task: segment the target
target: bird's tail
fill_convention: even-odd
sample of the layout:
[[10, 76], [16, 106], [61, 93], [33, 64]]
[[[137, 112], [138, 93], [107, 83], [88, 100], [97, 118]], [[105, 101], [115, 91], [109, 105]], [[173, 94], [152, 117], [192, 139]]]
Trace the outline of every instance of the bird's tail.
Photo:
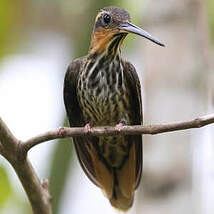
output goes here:
[[111, 168], [111, 170], [107, 169], [105, 165], [102, 161], [98, 159], [96, 155], [92, 156], [94, 159], [94, 163], [96, 163], [95, 173], [99, 186], [102, 190], [104, 194], [109, 200], [112, 206], [117, 209], [122, 211], [126, 211], [131, 208], [134, 198], [134, 193], [136, 186], [136, 165], [135, 148], [136, 147], [132, 146], [129, 151], [129, 155], [122, 166], [122, 167], [119, 168], [115, 167]]
[[135, 183], [136, 179], [136, 170], [135, 172], [136, 166], [135, 168], [136, 160], [134, 147], [133, 145], [130, 149], [129, 156], [122, 167], [113, 170], [113, 180], [112, 193], [109, 199], [112, 206], [122, 211], [128, 211], [131, 207], [133, 203], [134, 197], [134, 193], [136, 185]]
[[111, 205], [117, 209], [124, 211], [128, 211], [132, 206], [134, 198], [135, 184], [135, 167], [133, 167], [133, 162], [134, 164], [135, 159], [134, 157], [130, 155], [129, 157], [122, 168], [118, 169], [113, 169], [113, 178], [114, 182], [113, 183], [112, 194], [109, 198]]
[[134, 192], [132, 195], [127, 197], [127, 196], [123, 194], [119, 187], [120, 186], [115, 186], [114, 189], [114, 193], [110, 199], [110, 202], [113, 207], [121, 211], [128, 211], [132, 206], [134, 198]]

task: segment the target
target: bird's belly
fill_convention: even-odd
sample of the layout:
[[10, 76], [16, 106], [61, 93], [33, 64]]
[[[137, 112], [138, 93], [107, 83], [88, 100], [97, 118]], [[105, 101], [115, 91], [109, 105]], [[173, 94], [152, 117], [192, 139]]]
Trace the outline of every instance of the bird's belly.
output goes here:
[[[84, 80], [84, 76], [81, 76], [78, 89], [82, 89], [78, 91], [78, 98], [85, 122], [86, 123], [90, 123], [91, 126], [114, 126], [119, 123], [123, 121], [128, 125], [131, 124], [131, 116], [129, 98], [129, 92], [123, 81], [119, 82], [120, 73], [108, 72], [101, 75], [102, 71], [98, 73], [98, 77], [91, 80], [90, 81]], [[127, 137], [120, 135], [115, 136], [105, 136], [97, 137], [97, 148], [99, 151], [99, 153], [108, 165], [112, 167], [121, 167], [125, 160], [128, 155], [128, 150], [129, 152]]]
[[96, 89], [92, 90], [88, 90], [86, 91], [84, 100], [82, 100], [82, 106], [84, 117], [86, 118], [87, 122], [89, 122], [94, 126], [115, 125], [121, 122], [121, 120], [125, 120], [129, 124], [128, 107], [127, 109], [128, 103], [128, 102], [120, 91], [116, 91], [112, 92], [107, 88], [105, 89], [101, 90], [99, 94], [96, 94]]
[[[87, 90], [87, 93], [85, 93], [85, 98], [82, 102], [81, 106], [85, 120], [91, 124], [91, 126], [114, 126], [119, 123], [123, 120], [128, 124], [130, 124], [130, 120], [127, 106], [128, 104], [123, 95], [120, 91], [112, 93], [108, 89], [100, 92], [98, 96], [95, 95], [96, 90]], [[128, 143], [125, 137], [120, 135], [112, 136], [98, 137], [98, 142], [97, 140], [99, 152], [102, 156], [108, 165], [112, 167], [119, 167], [123, 164], [125, 159], [128, 155]]]

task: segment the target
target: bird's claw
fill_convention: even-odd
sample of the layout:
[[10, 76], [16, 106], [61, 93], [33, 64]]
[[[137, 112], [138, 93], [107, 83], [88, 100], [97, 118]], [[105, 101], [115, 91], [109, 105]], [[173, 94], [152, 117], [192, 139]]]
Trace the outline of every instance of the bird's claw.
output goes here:
[[58, 131], [59, 134], [62, 138], [64, 136], [65, 132], [65, 128], [64, 127], [60, 127]]
[[91, 131], [91, 127], [89, 123], [87, 123], [84, 128], [84, 133], [89, 133]]
[[120, 123], [115, 126], [115, 130], [120, 131], [123, 126], [123, 123]]

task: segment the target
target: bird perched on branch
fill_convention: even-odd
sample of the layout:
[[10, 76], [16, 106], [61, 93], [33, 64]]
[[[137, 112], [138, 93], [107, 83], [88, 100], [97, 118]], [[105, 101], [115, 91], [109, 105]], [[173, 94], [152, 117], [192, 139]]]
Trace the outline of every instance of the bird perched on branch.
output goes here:
[[[67, 115], [69, 120], [70, 126], [76, 127], [84, 126], [85, 132], [89, 132], [92, 126], [115, 126], [115, 129], [119, 129], [124, 125], [138, 125], [142, 124], [143, 117], [142, 113], [141, 92], [139, 79], [134, 67], [130, 62], [126, 61], [121, 58], [121, 46], [126, 36], [130, 33], [136, 34], [146, 38], [159, 45], [164, 46], [163, 44], [148, 33], [130, 22], [130, 15], [123, 9], [116, 7], [106, 7], [99, 12], [96, 18], [91, 40], [89, 51], [87, 56], [73, 60], [67, 70], [64, 82], [64, 99]], [[115, 135], [117, 136], [81, 137], [74, 137], [75, 148], [81, 165], [88, 178], [96, 185], [101, 188], [113, 207], [123, 211], [127, 210], [132, 206], [134, 198], [134, 192], [140, 183], [142, 171], [142, 136], [131, 136]]]

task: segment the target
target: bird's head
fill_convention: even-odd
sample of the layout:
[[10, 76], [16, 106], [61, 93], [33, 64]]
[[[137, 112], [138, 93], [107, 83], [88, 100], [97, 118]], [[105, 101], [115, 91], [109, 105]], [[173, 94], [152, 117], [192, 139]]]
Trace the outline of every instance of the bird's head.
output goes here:
[[107, 51], [108, 54], [114, 54], [119, 50], [122, 43], [125, 37], [128, 33], [136, 34], [148, 39], [153, 42], [161, 46], [165, 45], [162, 43], [147, 32], [140, 28], [130, 22], [130, 16], [128, 12], [123, 9], [116, 7], [106, 7], [101, 10], [98, 14], [96, 18], [93, 32], [92, 37], [90, 49], [90, 52], [94, 53]]

